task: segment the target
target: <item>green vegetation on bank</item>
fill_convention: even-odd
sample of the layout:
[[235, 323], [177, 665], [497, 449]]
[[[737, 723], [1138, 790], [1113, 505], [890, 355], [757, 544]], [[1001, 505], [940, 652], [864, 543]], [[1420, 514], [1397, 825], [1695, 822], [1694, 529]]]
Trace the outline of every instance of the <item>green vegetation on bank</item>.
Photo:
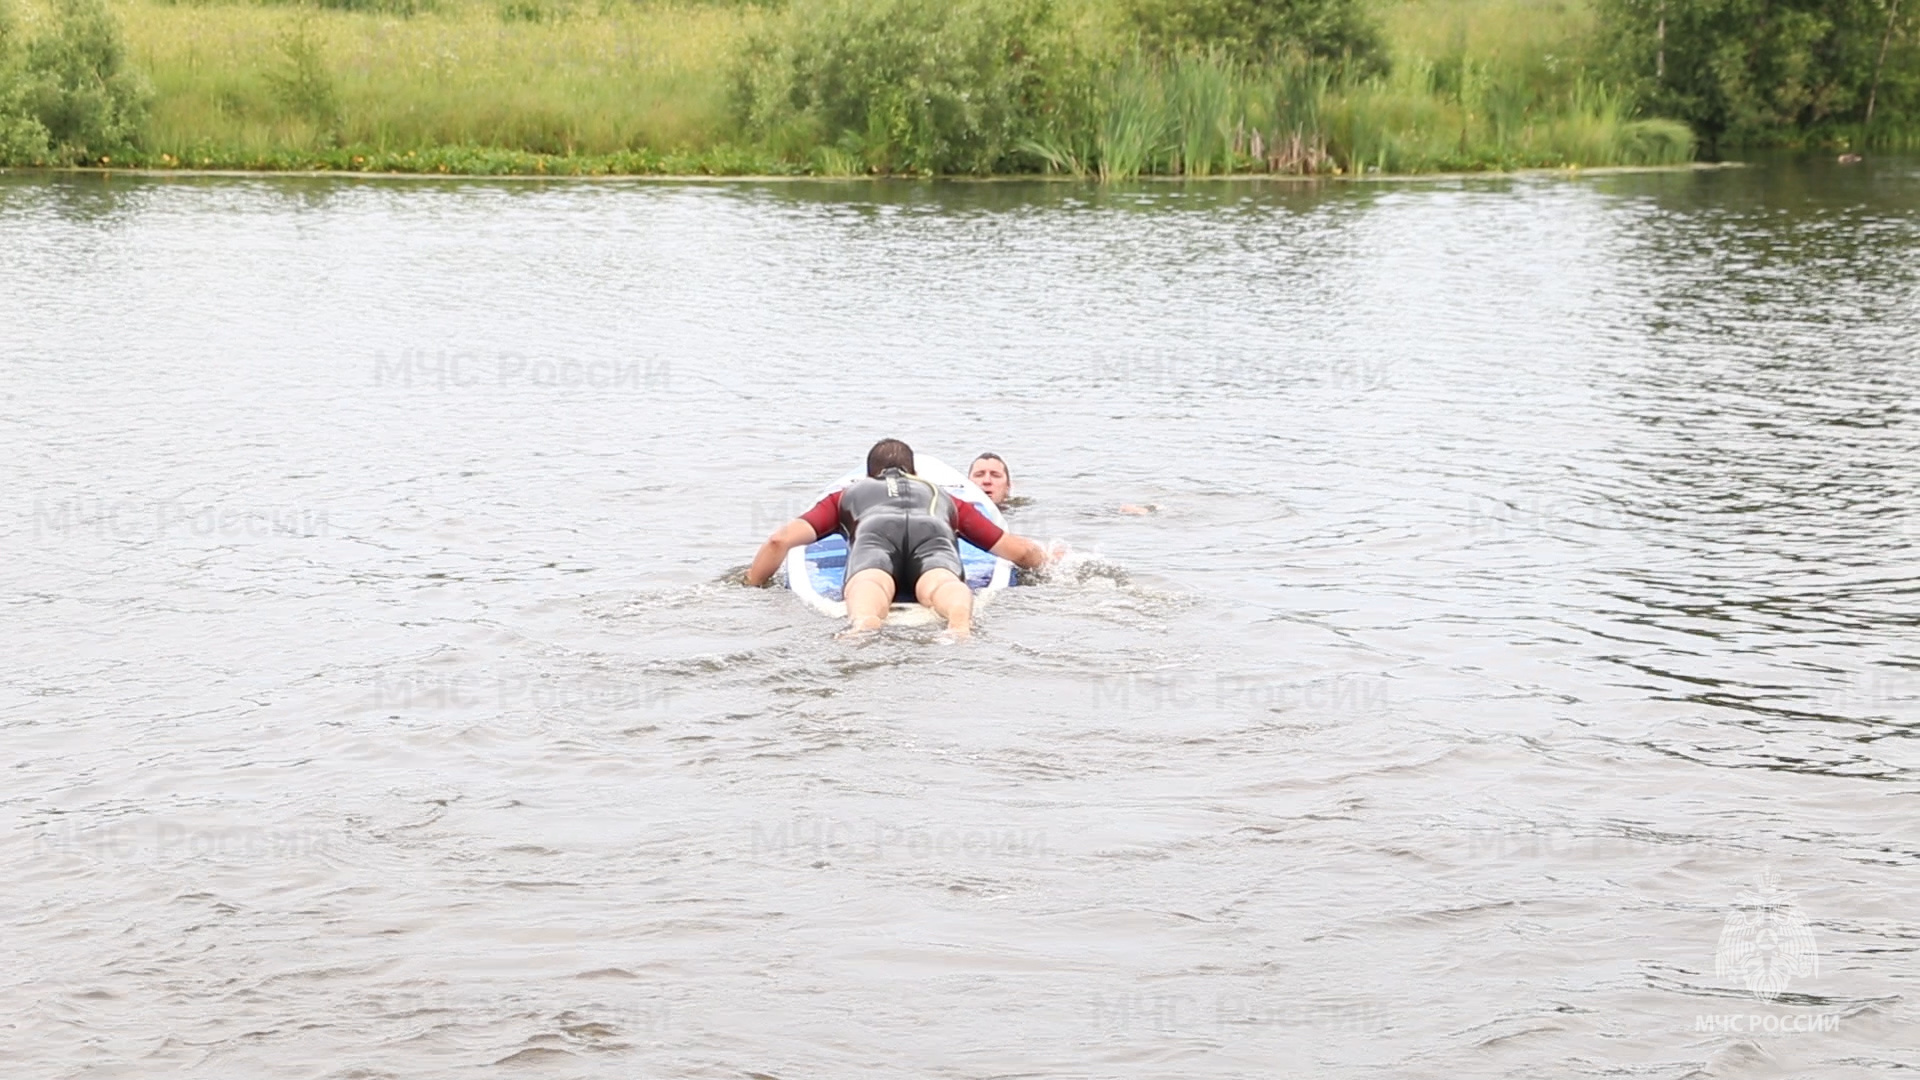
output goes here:
[[[1542, 66], [1455, 51], [1390, 56], [1381, 33], [1370, 31], [1356, 0], [1292, 0], [1290, 21], [1276, 26], [1272, 12], [1290, 5], [1242, 0], [1136, 0], [1151, 7], [1077, 11], [1035, 0], [793, 0], [750, 39], [737, 72], [735, 115], [747, 138], [817, 172], [987, 174], [1051, 169], [1114, 178], [1151, 174], [1419, 172], [1560, 165], [1666, 164], [1689, 159], [1693, 140], [1681, 124], [1632, 118], [1624, 100], [1589, 81], [1578, 65]], [[1159, 17], [1175, 2], [1230, 9], [1197, 37]]]
[[1900, 0], [1795, 0], [1803, 17], [1785, 29], [1768, 21], [1788, 0], [1456, 0], [482, 0], [0, 0], [0, 162], [469, 173], [964, 174], [1059, 172], [1112, 178], [1252, 172], [1339, 174], [1683, 162], [1694, 155], [1694, 132], [1719, 143], [1824, 139], [1896, 145], [1920, 118], [1914, 34]]
[[1735, 145], [1794, 145], [1811, 141], [1843, 146], [1920, 146], [1920, 37], [1914, 31], [1914, 0], [1596, 0], [1599, 33], [1593, 48], [1602, 70], [1650, 111], [1687, 121], [1711, 143]]

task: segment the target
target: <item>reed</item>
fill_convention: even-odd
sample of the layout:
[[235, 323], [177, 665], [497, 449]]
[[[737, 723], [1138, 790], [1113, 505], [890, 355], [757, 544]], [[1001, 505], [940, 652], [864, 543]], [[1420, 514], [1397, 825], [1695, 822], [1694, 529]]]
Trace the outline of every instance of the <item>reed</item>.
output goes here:
[[1683, 124], [1633, 117], [1620, 95], [1578, 74], [1561, 86], [1536, 80], [1525, 70], [1468, 59], [1448, 67], [1418, 58], [1398, 64], [1386, 75], [1353, 76], [1325, 63], [1300, 58], [1263, 65], [1243, 65], [1220, 57], [1199, 55], [1164, 63], [1132, 58], [1110, 69], [1095, 100], [1092, 138], [1061, 132], [1032, 148], [1051, 168], [1115, 181], [1144, 174], [1201, 177], [1229, 171], [1301, 174], [1411, 173], [1540, 167], [1679, 164], [1691, 159], [1695, 140]]
[[1179, 57], [1166, 68], [1163, 95], [1168, 107], [1167, 125], [1171, 130], [1173, 152], [1166, 164], [1169, 172], [1196, 177], [1235, 170], [1233, 150], [1235, 131], [1245, 126], [1243, 94], [1246, 82], [1239, 65], [1218, 52]]
[[1168, 102], [1162, 71], [1155, 65], [1136, 58], [1111, 73], [1105, 98], [1106, 106], [1095, 139], [1095, 168], [1102, 181], [1128, 180], [1150, 170], [1162, 156], [1170, 126]]

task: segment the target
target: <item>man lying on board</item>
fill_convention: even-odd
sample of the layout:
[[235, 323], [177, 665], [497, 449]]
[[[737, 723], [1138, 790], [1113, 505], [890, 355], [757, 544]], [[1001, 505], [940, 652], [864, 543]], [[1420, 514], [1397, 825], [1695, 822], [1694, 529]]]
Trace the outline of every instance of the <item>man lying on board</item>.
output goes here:
[[882, 439], [869, 450], [866, 478], [828, 495], [805, 513], [780, 527], [758, 549], [745, 575], [746, 585], [759, 586], [768, 582], [793, 547], [811, 544], [821, 536], [840, 531], [849, 538], [843, 593], [852, 633], [879, 628], [896, 596], [907, 592], [942, 617], [954, 638], [970, 633], [973, 594], [966, 584], [955, 535], [1029, 570], [1047, 563], [1049, 553], [1036, 542], [1002, 530], [972, 505], [951, 498], [936, 485], [914, 476], [913, 450], [899, 439]]

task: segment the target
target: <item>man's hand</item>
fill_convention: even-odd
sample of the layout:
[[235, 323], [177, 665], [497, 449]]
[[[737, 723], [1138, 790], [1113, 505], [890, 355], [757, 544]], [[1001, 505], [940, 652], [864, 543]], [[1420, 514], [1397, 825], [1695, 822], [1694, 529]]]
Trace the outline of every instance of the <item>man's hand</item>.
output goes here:
[[793, 547], [809, 545], [818, 538], [812, 526], [802, 519], [795, 518], [777, 529], [759, 548], [745, 574], [744, 584], [758, 588], [767, 584]]
[[1007, 559], [1026, 570], [1038, 570], [1052, 560], [1065, 553], [1065, 545], [1056, 542], [1052, 551], [1033, 540], [1008, 532], [989, 550], [992, 555]]

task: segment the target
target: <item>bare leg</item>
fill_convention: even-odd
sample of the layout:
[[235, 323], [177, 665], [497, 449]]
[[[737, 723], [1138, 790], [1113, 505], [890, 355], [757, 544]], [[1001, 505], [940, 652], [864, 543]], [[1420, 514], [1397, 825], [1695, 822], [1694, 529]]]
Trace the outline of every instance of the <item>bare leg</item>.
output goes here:
[[890, 574], [877, 568], [869, 568], [858, 572], [844, 584], [843, 593], [849, 619], [849, 632], [856, 633], [877, 629], [883, 624], [895, 596], [896, 585]]
[[916, 598], [923, 604], [932, 609], [945, 620], [952, 637], [965, 638], [970, 634], [972, 603], [972, 594], [965, 582], [946, 569], [934, 568], [922, 573], [915, 586]]

